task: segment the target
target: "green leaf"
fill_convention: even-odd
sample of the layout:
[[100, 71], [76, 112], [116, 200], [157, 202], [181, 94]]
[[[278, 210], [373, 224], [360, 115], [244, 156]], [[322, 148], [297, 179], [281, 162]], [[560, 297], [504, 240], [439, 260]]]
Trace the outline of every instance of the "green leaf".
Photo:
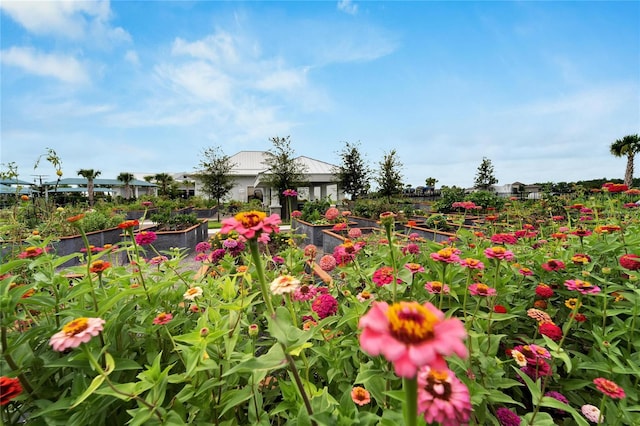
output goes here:
[[105, 375], [99, 375], [94, 378], [89, 386], [85, 391], [73, 404], [70, 408], [72, 409], [78, 406], [98, 389], [104, 381], [106, 377]]
[[240, 389], [235, 389], [226, 391], [223, 395], [220, 402], [222, 409], [220, 416], [224, 415], [227, 411], [235, 407], [251, 398], [252, 394], [252, 389], [248, 386]]
[[541, 406], [545, 407], [554, 408], [565, 411], [570, 413], [578, 426], [588, 426], [589, 424], [582, 415], [577, 412], [574, 408], [555, 399], [550, 397], [544, 396], [541, 401]]
[[267, 353], [257, 358], [250, 356], [249, 359], [235, 366], [227, 371], [223, 376], [224, 377], [237, 373], [244, 373], [258, 371], [267, 371], [285, 367], [286, 365], [286, 359], [283, 351], [281, 345], [273, 345]]

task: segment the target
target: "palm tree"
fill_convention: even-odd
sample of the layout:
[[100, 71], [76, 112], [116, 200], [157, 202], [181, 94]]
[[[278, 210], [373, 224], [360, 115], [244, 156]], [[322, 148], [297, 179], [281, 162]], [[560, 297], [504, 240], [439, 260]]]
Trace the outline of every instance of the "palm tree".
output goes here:
[[159, 173], [154, 176], [154, 179], [159, 186], [160, 184], [160, 195], [164, 196], [168, 196], [170, 187], [174, 180], [172, 176], [166, 173]]
[[627, 162], [624, 180], [624, 184], [630, 187], [632, 186], [634, 167], [634, 158], [636, 154], [640, 152], [640, 138], [637, 134], [632, 135], [627, 135], [611, 144], [610, 149], [611, 154], [617, 157], [627, 156]]
[[84, 177], [87, 181], [87, 193], [90, 207], [94, 205], [94, 179], [100, 175], [101, 171], [90, 169], [81, 169], [76, 173], [80, 176]]
[[125, 193], [125, 199], [129, 200], [131, 197], [131, 190], [130, 183], [134, 180], [134, 176], [132, 173], [126, 172], [121, 172], [116, 178], [117, 180], [122, 182], [124, 183]]

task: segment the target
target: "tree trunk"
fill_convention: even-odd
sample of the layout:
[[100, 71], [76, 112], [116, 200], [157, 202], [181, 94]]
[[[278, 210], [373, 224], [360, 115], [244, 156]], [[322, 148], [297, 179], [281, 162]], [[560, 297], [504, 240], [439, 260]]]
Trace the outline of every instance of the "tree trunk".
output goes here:
[[630, 189], [632, 186], [633, 177], [634, 169], [634, 156], [635, 155], [631, 154], [627, 156], [627, 164], [625, 173], [624, 184], [628, 186]]
[[89, 179], [87, 188], [88, 196], [89, 206], [92, 207], [94, 203], [94, 188], [93, 181]]

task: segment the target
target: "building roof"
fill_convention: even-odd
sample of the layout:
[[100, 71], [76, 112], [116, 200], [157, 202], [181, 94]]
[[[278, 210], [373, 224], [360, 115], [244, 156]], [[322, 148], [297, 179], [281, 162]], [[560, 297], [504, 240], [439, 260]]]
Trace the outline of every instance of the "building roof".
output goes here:
[[[235, 164], [230, 174], [242, 176], [254, 176], [266, 172], [265, 160], [267, 159], [267, 151], [241, 151], [230, 157], [230, 162]], [[304, 156], [299, 156], [294, 160], [305, 167], [307, 175], [313, 175], [324, 174], [329, 175], [333, 174], [334, 165]]]
[[33, 183], [25, 181], [16, 178], [14, 179], [0, 179], [0, 184], [5, 185], [33, 185]]
[[[42, 184], [48, 186], [63, 185], [81, 185], [85, 186], [88, 185], [88, 179], [79, 177], [81, 178], [65, 178], [58, 181], [50, 181]], [[94, 185], [111, 186], [120, 187], [124, 187], [125, 185], [123, 182], [116, 179], [100, 179], [98, 178], [93, 180]], [[129, 184], [132, 188], [133, 186], [146, 187], [155, 187], [158, 185], [148, 182], [142, 180], [134, 179]]]
[[[87, 191], [86, 187], [60, 187], [56, 189], [51, 189], [46, 192], [50, 193], [78, 193]], [[113, 192], [114, 190], [113, 188], [101, 187], [94, 187], [94, 192]]]

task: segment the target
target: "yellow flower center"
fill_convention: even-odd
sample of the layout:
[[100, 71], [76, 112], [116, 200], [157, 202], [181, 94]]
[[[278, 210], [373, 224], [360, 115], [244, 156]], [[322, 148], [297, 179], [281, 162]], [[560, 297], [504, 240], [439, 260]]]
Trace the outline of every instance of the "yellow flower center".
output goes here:
[[25, 252], [29, 254], [33, 254], [37, 252], [37, 247], [30, 246], [25, 249]]
[[235, 215], [235, 219], [241, 223], [245, 228], [251, 228], [258, 225], [262, 220], [266, 218], [266, 213], [259, 211], [251, 211], [247, 212], [242, 212]]
[[480, 283], [476, 285], [476, 289], [478, 293], [485, 294], [488, 292], [489, 287], [485, 284]]
[[62, 330], [66, 336], [74, 336], [88, 328], [88, 318], [82, 317], [77, 319], [73, 320], [65, 325]]
[[504, 254], [506, 251], [507, 250], [503, 247], [498, 246], [496, 247], [492, 247], [491, 251], [492, 250], [494, 254], [499, 255]]
[[435, 398], [443, 400], [449, 400], [452, 392], [452, 388], [447, 371], [441, 371], [431, 370], [428, 375], [426, 379], [426, 386], [423, 388]]
[[438, 281], [435, 281], [431, 283], [431, 286], [433, 290], [440, 291], [442, 288], [442, 283]]
[[361, 292], [361, 297], [364, 299], [369, 299], [371, 297], [371, 293], [365, 290]]
[[448, 247], [438, 251], [437, 254], [442, 257], [447, 258], [451, 257], [454, 253], [454, 249]]
[[423, 342], [433, 337], [434, 331], [434, 327], [439, 321], [436, 315], [428, 309], [416, 302], [400, 302], [389, 306], [387, 313], [387, 317], [389, 321], [389, 327], [392, 335], [399, 340], [405, 343], [411, 344]]

